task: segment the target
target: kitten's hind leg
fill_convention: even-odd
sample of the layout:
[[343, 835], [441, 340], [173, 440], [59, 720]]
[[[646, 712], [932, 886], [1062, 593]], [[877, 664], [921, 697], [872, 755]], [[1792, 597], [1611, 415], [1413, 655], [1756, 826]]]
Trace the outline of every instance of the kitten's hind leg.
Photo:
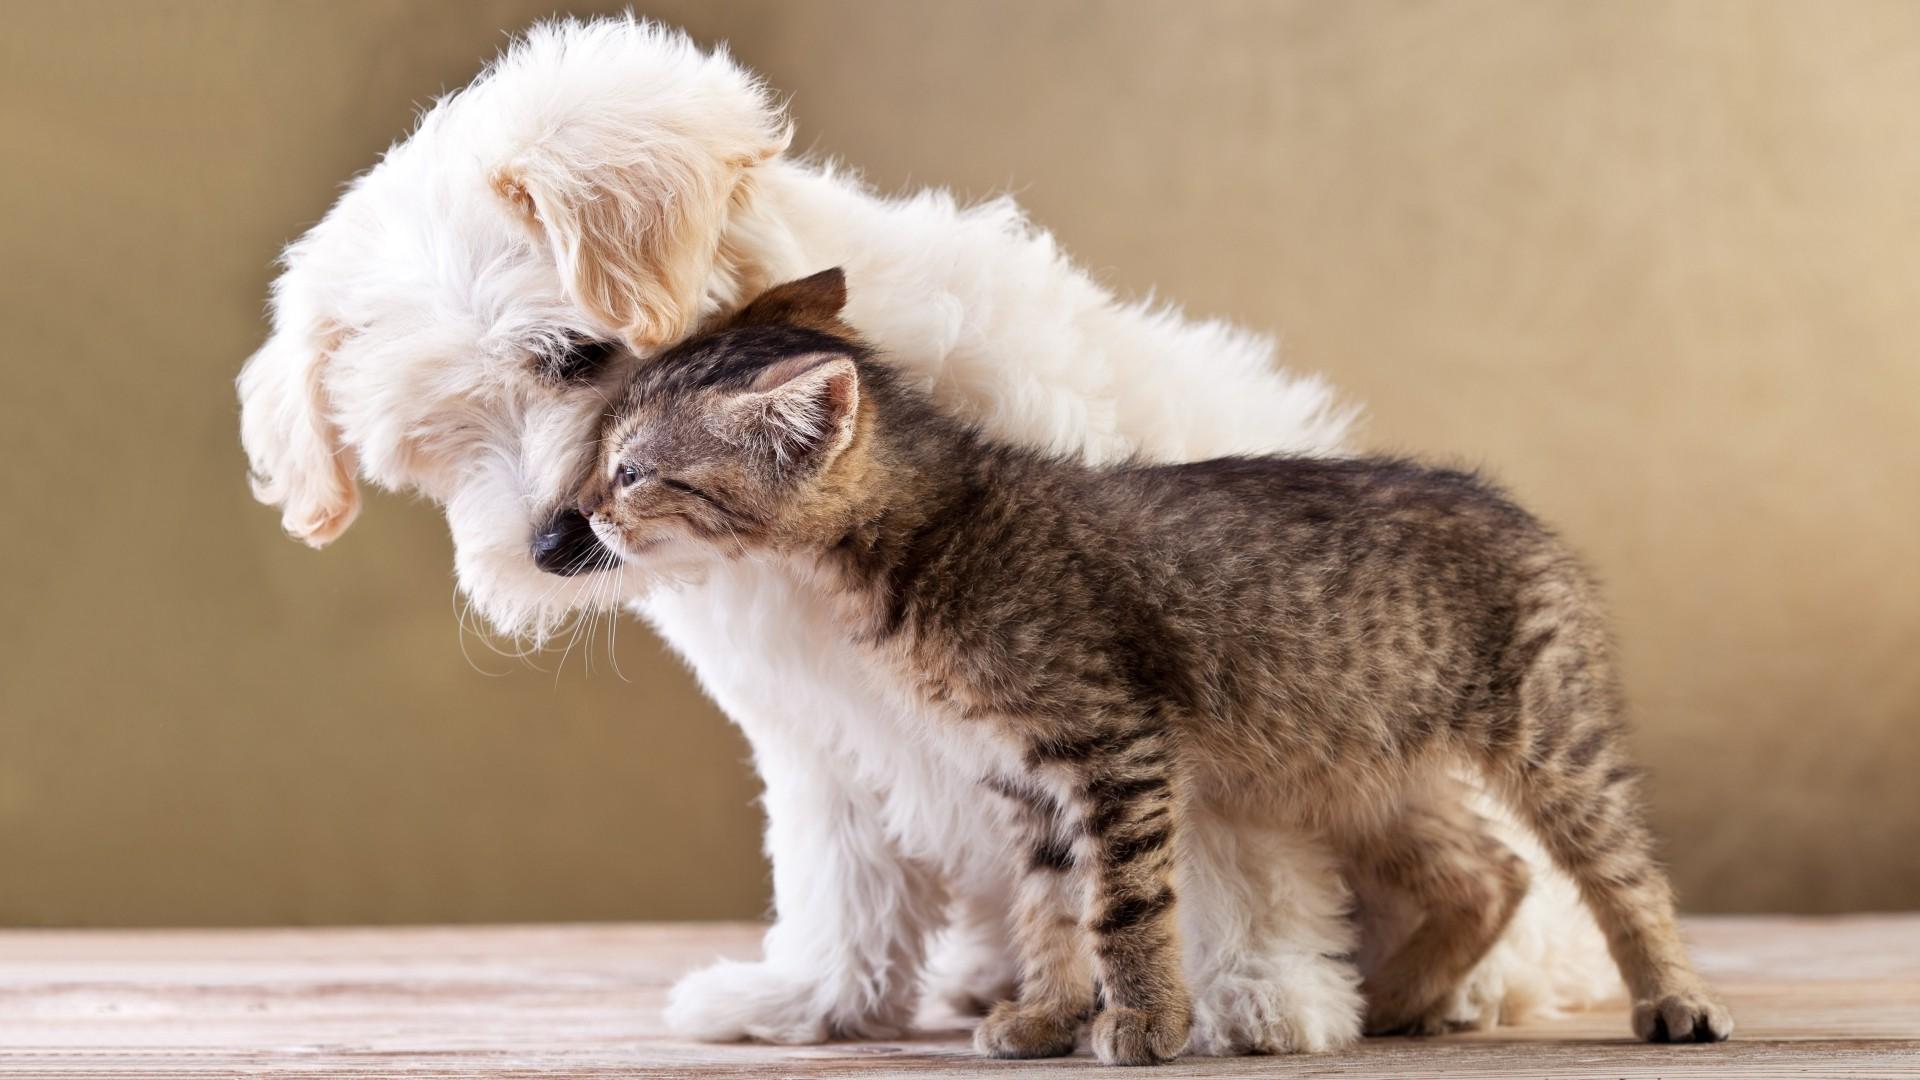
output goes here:
[[1448, 1018], [1455, 990], [1500, 938], [1526, 894], [1530, 876], [1525, 862], [1492, 834], [1485, 821], [1465, 806], [1458, 792], [1446, 784], [1411, 801], [1383, 829], [1348, 841], [1349, 869], [1358, 893], [1413, 906], [1419, 920], [1408, 937], [1364, 975], [1367, 1034], [1441, 1034], [1453, 1027]]
[[1492, 716], [1485, 728], [1490, 756], [1510, 788], [1517, 807], [1538, 832], [1547, 850], [1577, 883], [1599, 922], [1633, 999], [1633, 1029], [1640, 1038], [1655, 1042], [1707, 1042], [1728, 1039], [1733, 1027], [1731, 1016], [1689, 964], [1678, 930], [1670, 882], [1654, 857], [1652, 836], [1642, 820], [1637, 771], [1627, 761], [1621, 744], [1620, 697], [1609, 660], [1606, 636], [1577, 605], [1525, 630], [1530, 636], [1523, 648], [1530, 656], [1512, 714]]

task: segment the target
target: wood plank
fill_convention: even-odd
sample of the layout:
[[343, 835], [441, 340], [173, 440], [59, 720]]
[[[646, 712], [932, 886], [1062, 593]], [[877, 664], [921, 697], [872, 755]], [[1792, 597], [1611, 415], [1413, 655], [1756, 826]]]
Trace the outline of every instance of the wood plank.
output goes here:
[[[662, 1028], [658, 1012], [673, 978], [718, 956], [750, 958], [757, 954], [757, 926], [705, 924], [217, 931], [0, 931], [0, 1075], [46, 1077], [257, 1075], [314, 1076], [867, 1076], [1090, 1075], [1102, 1072], [1088, 1057], [1029, 1063], [987, 1062], [970, 1054], [962, 1022], [929, 1016], [929, 1030], [898, 1042], [810, 1047], [714, 1046], [675, 1041]], [[1150, 1073], [1156, 1076], [1614, 1076], [1920, 1076], [1920, 915], [1826, 919], [1700, 918], [1688, 924], [1701, 965], [1726, 993], [1741, 1025], [1734, 1042], [1717, 1046], [1648, 1047], [1630, 1041], [1619, 1006], [1492, 1032], [1419, 1040], [1374, 1040], [1346, 1053], [1284, 1058], [1188, 1059]]]

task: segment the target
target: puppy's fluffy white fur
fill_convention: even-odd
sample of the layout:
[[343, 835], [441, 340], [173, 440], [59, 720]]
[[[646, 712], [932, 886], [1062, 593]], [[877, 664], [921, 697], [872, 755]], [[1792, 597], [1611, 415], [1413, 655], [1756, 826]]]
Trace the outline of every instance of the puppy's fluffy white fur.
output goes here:
[[[705, 53], [679, 34], [632, 19], [544, 24], [516, 43], [469, 88], [442, 100], [288, 252], [273, 292], [273, 334], [240, 375], [244, 438], [259, 499], [280, 506], [288, 532], [319, 547], [354, 520], [358, 479], [427, 495], [446, 508], [461, 588], [500, 630], [540, 639], [581, 608], [620, 602], [638, 609], [689, 662], [706, 689], [748, 736], [763, 781], [777, 913], [759, 962], [722, 964], [690, 975], [673, 990], [668, 1019], [688, 1036], [796, 1041], [894, 1032], [910, 1020], [923, 978], [948, 999], [992, 998], [1010, 987], [1005, 925], [1010, 859], [960, 750], [926, 735], [941, 725], [859, 667], [805, 584], [774, 565], [743, 561], [695, 580], [659, 583], [622, 568], [565, 580], [541, 573], [528, 556], [532, 529], [569, 498], [584, 470], [607, 383], [558, 384], [535, 369], [568, 331], [623, 340], [640, 359], [766, 285], [838, 264], [851, 280], [850, 320], [941, 401], [1001, 436], [1098, 458], [1192, 459], [1236, 452], [1340, 450], [1349, 421], [1321, 380], [1280, 373], [1269, 341], [1220, 322], [1194, 322], [1169, 309], [1121, 303], [1077, 268], [1007, 199], [964, 208], [942, 191], [884, 200], [834, 168], [786, 159], [789, 127], [765, 89], [721, 52]], [[1195, 1052], [1318, 1050], [1353, 1040], [1360, 1018], [1346, 893], [1330, 856], [1313, 840], [1211, 818], [1202, 809], [1181, 882], [1181, 920], [1196, 1008]], [[1461, 1019], [1485, 1019], [1582, 1003], [1612, 989], [1612, 968], [1571, 891], [1536, 856], [1534, 895], [1455, 1005]], [[1374, 910], [1361, 925], [1369, 943], [1392, 940], [1417, 913]]]

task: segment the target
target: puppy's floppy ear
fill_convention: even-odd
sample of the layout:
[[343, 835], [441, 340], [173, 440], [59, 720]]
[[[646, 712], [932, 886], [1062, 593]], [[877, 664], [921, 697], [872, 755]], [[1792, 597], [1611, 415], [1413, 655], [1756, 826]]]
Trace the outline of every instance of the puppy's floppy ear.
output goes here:
[[739, 445], [758, 446], [770, 452], [781, 466], [804, 463], [823, 468], [852, 441], [859, 400], [858, 370], [852, 358], [836, 353], [817, 353], [786, 358], [761, 371], [747, 391], [736, 396], [720, 417], [717, 426], [720, 435]]
[[330, 351], [340, 338], [336, 330], [297, 323], [279, 326], [267, 343], [248, 360], [236, 382], [242, 409], [242, 440], [250, 461], [252, 494], [262, 502], [283, 508], [282, 525], [290, 535], [318, 549], [333, 540], [352, 523], [360, 507], [354, 454], [343, 443], [331, 417], [323, 378]]
[[847, 288], [844, 270], [835, 267], [773, 287], [749, 303], [736, 318], [736, 323], [789, 323], [831, 328], [838, 326], [838, 318], [847, 301]]
[[594, 318], [611, 327], [634, 349], [644, 352], [667, 346], [688, 333], [697, 319], [730, 213], [752, 195], [752, 169], [781, 152], [790, 140], [790, 128], [753, 129], [730, 137], [727, 132], [698, 133], [622, 118], [617, 112], [603, 118], [579, 117], [560, 125], [491, 174], [492, 186], [514, 212], [549, 245], [571, 300]]

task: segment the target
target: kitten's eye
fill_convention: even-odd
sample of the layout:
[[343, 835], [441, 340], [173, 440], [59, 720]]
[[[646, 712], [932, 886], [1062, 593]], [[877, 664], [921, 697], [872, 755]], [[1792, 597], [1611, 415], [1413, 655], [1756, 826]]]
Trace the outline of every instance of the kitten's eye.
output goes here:
[[544, 377], [559, 382], [573, 382], [592, 376], [621, 347], [615, 342], [595, 339], [569, 332], [560, 351], [543, 356], [539, 363], [539, 370]]
[[639, 471], [633, 464], [621, 464], [616, 471], [616, 480], [619, 487], [623, 489], [631, 486], [639, 480]]

